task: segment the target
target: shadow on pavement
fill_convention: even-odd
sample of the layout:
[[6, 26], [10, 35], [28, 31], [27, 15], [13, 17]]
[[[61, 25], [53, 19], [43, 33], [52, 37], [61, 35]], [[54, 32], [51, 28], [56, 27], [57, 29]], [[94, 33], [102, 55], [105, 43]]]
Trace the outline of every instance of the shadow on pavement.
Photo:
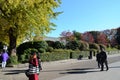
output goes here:
[[[69, 69], [68, 72], [60, 73], [61, 74], [81, 74], [93, 72], [100, 72], [100, 69], [96, 68], [81, 68], [83, 69], [79, 68], [75, 68], [77, 69]], [[108, 67], [111, 68], [120, 68], [120, 66], [115, 66], [113, 67]], [[96, 70], [95, 71], [95, 69], [96, 69]], [[97, 71], [97, 69], [98, 69], [98, 70]], [[104, 69], [104, 71], [105, 71], [105, 70]]]
[[12, 75], [16, 74], [25, 73], [25, 70], [4, 70], [1, 72], [5, 72], [4, 75]]
[[82, 68], [78, 69], [58, 69], [60, 70], [56, 69], [47, 70], [43, 70], [40, 72], [55, 72], [64, 71], [77, 70], [85, 70], [92, 69], [96, 69], [94, 68]]
[[120, 68], [120, 66], [115, 66], [113, 67], [108, 67], [111, 68]]
[[49, 70], [43, 70], [40, 72], [56, 72], [63, 71], [67, 71], [65, 70], [60, 70], [62, 69], [56, 70], [58, 69], [54, 70], [53, 69]]
[[77, 69], [69, 69], [68, 72], [60, 73], [61, 74], [81, 74], [93, 72], [101, 72], [98, 70], [93, 70], [97, 68], [81, 68], [83, 69], [79, 68], [75, 68]]
[[[59, 74], [81, 74], [95, 72], [100, 72], [100, 69], [96, 68], [76, 68], [72, 69], [62, 69], [56, 70], [58, 69], [47, 70], [43, 70], [40, 72], [59, 72]], [[1, 72], [4, 72], [4, 75], [12, 75], [16, 74], [25, 73], [26, 70], [4, 70]], [[111, 68], [120, 68], [120, 66], [114, 66], [112, 67], [108, 67]], [[65, 72], [60, 72], [60, 71], [64, 71]], [[95, 71], [95, 69], [96, 69], [96, 70]], [[97, 69], [98, 69], [98, 70], [97, 71]]]
[[[60, 75], [61, 74], [78, 74], [91, 72], [99, 72], [101, 70], [94, 71], [96, 70], [92, 70], [97, 68], [74, 68], [76, 69], [71, 69], [59, 70], [55, 69], [57, 70], [44, 70], [40, 72], [59, 72]], [[60, 73], [61, 70], [62, 72]], [[63, 71], [64, 71], [65, 72], [63, 72]]]

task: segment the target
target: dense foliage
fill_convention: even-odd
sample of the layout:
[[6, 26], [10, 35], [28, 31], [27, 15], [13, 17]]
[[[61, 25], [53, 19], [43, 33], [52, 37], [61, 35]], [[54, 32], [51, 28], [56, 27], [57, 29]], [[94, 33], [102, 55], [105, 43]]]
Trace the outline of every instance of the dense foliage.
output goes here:
[[0, 41], [3, 41], [9, 44], [10, 50], [10, 54], [13, 48], [14, 49], [15, 49], [17, 44], [17, 42], [19, 42], [27, 38], [29, 39], [33, 36], [38, 35], [43, 35], [49, 32], [49, 31], [54, 29], [54, 23], [51, 22], [51, 19], [56, 17], [60, 12], [55, 12], [54, 9], [58, 7], [59, 7], [60, 1], [61, 0], [0, 0], [0, 34], [1, 36]]

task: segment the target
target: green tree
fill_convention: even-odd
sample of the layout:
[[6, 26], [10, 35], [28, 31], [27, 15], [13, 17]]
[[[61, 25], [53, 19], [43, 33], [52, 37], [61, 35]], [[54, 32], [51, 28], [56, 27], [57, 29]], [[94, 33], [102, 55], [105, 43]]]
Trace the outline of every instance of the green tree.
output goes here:
[[59, 41], [56, 41], [54, 44], [54, 49], [61, 49], [62, 48], [63, 49], [64, 48], [64, 44]]
[[89, 44], [87, 42], [80, 40], [79, 43], [79, 50], [88, 50], [89, 48]]
[[0, 0], [0, 32], [0, 36], [1, 36], [0, 40], [3, 41], [3, 40], [7, 43], [9, 44], [10, 51], [11, 55], [12, 53], [11, 51], [16, 48], [17, 42], [17, 41], [22, 40], [27, 36], [28, 37], [34, 36], [37, 35], [41, 35], [45, 34], [54, 29], [54, 24], [50, 21], [52, 18], [56, 18], [57, 15], [61, 13], [59, 12], [55, 12], [54, 9], [58, 7], [59, 7], [60, 3], [61, 3], [60, 0]]
[[99, 48], [100, 48], [98, 44], [94, 43], [90, 43], [89, 46], [90, 49], [94, 49], [99, 50]]
[[80, 46], [78, 41], [76, 40], [74, 41], [70, 41], [66, 44], [66, 48], [69, 49], [76, 50], [74, 49], [79, 49], [79, 45]]
[[82, 34], [76, 31], [73, 31], [73, 34], [76, 39], [77, 40], [81, 40], [82, 35], [81, 37], [81, 35]]

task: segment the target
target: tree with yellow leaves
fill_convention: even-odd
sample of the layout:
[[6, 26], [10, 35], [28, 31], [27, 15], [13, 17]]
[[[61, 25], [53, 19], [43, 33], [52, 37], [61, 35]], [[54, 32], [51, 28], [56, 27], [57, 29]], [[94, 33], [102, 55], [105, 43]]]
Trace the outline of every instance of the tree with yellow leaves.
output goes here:
[[47, 33], [53, 29], [54, 29], [54, 22], [53, 24], [50, 20], [53, 18], [56, 18], [57, 14], [61, 13], [60, 12], [56, 12], [53, 10], [60, 6], [60, 2], [61, 4], [60, 0], [0, 0], [0, 41], [5, 42], [9, 44], [10, 52], [10, 54], [12, 54], [12, 50], [16, 48], [17, 42], [17, 41], [21, 40], [27, 36], [33, 36], [40, 35], [46, 33]]

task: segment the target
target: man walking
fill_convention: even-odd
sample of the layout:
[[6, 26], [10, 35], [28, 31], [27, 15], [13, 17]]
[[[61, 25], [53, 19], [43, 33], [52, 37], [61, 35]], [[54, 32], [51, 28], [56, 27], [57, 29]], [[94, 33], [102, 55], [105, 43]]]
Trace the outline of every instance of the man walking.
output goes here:
[[100, 58], [100, 54], [98, 50], [96, 57], [96, 59], [98, 66], [99, 69], [101, 64]]
[[109, 69], [107, 59], [107, 55], [103, 48], [100, 48], [101, 52], [100, 53], [100, 58], [101, 70], [99, 71], [103, 71], [104, 69], [104, 63], [106, 67], [106, 71]]

